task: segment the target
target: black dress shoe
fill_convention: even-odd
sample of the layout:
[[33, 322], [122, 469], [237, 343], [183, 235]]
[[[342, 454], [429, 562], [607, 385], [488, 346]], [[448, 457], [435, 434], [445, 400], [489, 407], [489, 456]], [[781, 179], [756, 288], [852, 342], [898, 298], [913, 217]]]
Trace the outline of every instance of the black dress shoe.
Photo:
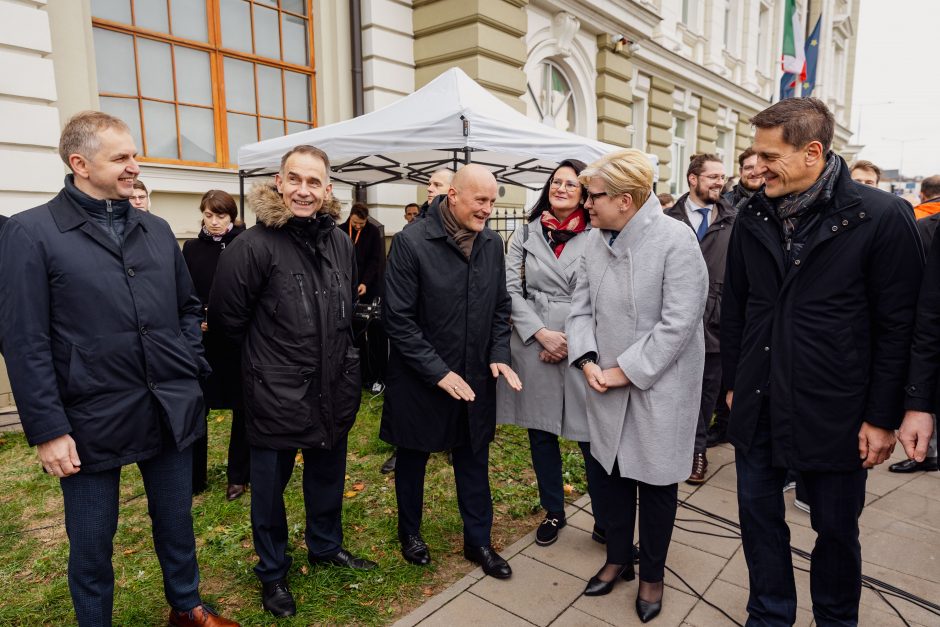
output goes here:
[[397, 459], [397, 449], [392, 454], [383, 464], [380, 469], [380, 474], [388, 474], [395, 471]]
[[536, 535], [536, 544], [542, 546], [547, 546], [552, 544], [557, 540], [558, 536], [559, 530], [566, 526], [566, 520], [564, 512], [558, 514], [548, 513], [537, 530]]
[[938, 470], [938, 457], [926, 457], [922, 463], [912, 459], [908, 459], [889, 466], [889, 471], [897, 473], [908, 473], [920, 471], [934, 471]]
[[657, 602], [649, 602], [642, 600], [638, 595], [635, 606], [637, 615], [641, 621], [641, 622], [646, 623], [653, 619], [660, 613], [662, 606], [662, 599]]
[[345, 549], [341, 549], [332, 555], [324, 557], [316, 557], [308, 554], [308, 560], [313, 565], [325, 564], [349, 568], [356, 570], [373, 570], [378, 564], [364, 558], [356, 557]]
[[406, 536], [399, 536], [401, 547], [401, 552], [406, 561], [416, 565], [423, 566], [431, 563], [429, 549], [427, 545], [420, 535], [408, 535]]
[[611, 581], [604, 581], [599, 578], [600, 570], [596, 576], [592, 576], [587, 585], [583, 594], [586, 596], [602, 596], [610, 593], [618, 579], [622, 579], [626, 581], [632, 581], [635, 577], [635, 571], [633, 563], [622, 565], [621, 569]]
[[296, 605], [285, 578], [276, 581], [262, 584], [262, 602], [264, 609], [270, 612], [277, 617], [286, 617], [296, 615]]
[[228, 501], [232, 501], [237, 499], [242, 496], [245, 492], [246, 488], [246, 484], [234, 484], [230, 483], [227, 487], [226, 493], [226, 497]]
[[606, 530], [599, 527], [595, 524], [593, 528], [591, 536], [592, 540], [600, 544], [606, 544], [607, 541], [606, 536]]
[[492, 546], [482, 546], [476, 547], [464, 545], [464, 555], [466, 559], [481, 566], [485, 574], [498, 579], [506, 579], [510, 577], [512, 573], [511, 568], [507, 562], [493, 550]]

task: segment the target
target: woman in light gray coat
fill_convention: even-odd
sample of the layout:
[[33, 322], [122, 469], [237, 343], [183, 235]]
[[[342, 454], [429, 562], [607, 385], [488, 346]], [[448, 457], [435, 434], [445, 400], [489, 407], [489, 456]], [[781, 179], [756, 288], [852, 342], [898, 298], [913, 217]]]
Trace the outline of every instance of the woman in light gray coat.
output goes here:
[[607, 562], [586, 586], [585, 595], [608, 594], [617, 578], [634, 579], [631, 547], [639, 492], [640, 580], [635, 610], [644, 623], [660, 612], [663, 589], [663, 573], [677, 507], [677, 484], [689, 475], [704, 363], [704, 335], [702, 321], [708, 286], [707, 272], [696, 238], [687, 226], [664, 215], [658, 200], [652, 193], [653, 172], [647, 157], [635, 149], [610, 154], [585, 169], [579, 178], [589, 191], [586, 204], [593, 228], [586, 239], [582, 276], [577, 285], [566, 326], [570, 364], [582, 369], [587, 386], [586, 403], [592, 458], [587, 462], [603, 467], [603, 476], [595, 490], [604, 502], [607, 531]]
[[[562, 465], [558, 436], [579, 442], [585, 456], [589, 455], [587, 420], [585, 410], [585, 388], [581, 375], [567, 365], [567, 344], [563, 328], [570, 309], [571, 295], [578, 280], [588, 221], [583, 205], [585, 192], [577, 177], [586, 165], [579, 160], [565, 160], [551, 173], [527, 219], [527, 224], [514, 232], [506, 262], [507, 288], [512, 300], [513, 333], [511, 339], [512, 366], [524, 382], [523, 392], [516, 392], [500, 381], [497, 388], [497, 423], [517, 425], [528, 429], [533, 466], [538, 483], [540, 502], [547, 514], [537, 530], [536, 543], [543, 546], [553, 544], [565, 523]], [[604, 532], [602, 523], [595, 526], [594, 538], [601, 542]], [[593, 478], [588, 476], [589, 490]]]

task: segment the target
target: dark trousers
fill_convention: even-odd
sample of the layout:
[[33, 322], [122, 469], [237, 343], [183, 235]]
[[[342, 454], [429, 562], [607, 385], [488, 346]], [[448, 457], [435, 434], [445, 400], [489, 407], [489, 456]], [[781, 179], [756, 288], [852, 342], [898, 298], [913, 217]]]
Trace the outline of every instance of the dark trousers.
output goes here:
[[[118, 524], [120, 478], [121, 467], [93, 473], [83, 471], [60, 480], [64, 499], [66, 529], [69, 541], [68, 583], [78, 623], [82, 627], [112, 625], [114, 574], [112, 563], [113, 539]], [[145, 488], [155, 550], [162, 570], [165, 597], [172, 608], [184, 612], [202, 604], [198, 590], [199, 575], [191, 513], [191, 446], [179, 452], [171, 442], [158, 456], [138, 462]]]
[[614, 465], [612, 472], [609, 476], [592, 456], [585, 461], [595, 465], [601, 471], [596, 491], [603, 504], [604, 516], [607, 527], [607, 562], [615, 564], [630, 564], [633, 559], [632, 549], [639, 497], [639, 509], [640, 579], [654, 584], [663, 580], [666, 560], [676, 515], [678, 488], [677, 484], [658, 486], [620, 477], [618, 465]]
[[[251, 446], [251, 517], [254, 547], [260, 559], [254, 570], [262, 583], [269, 583], [286, 577], [293, 560], [287, 553], [288, 527], [283, 494], [294, 469], [296, 450], [272, 450]], [[317, 558], [331, 556], [342, 548], [342, 498], [345, 475], [347, 441], [344, 437], [333, 449], [303, 449], [303, 479], [302, 484], [306, 517], [305, 540], [309, 555]]]
[[[528, 429], [532, 461], [537, 480], [541, 506], [548, 513], [556, 514], [564, 512], [564, 490], [562, 472], [562, 462], [558, 436], [549, 432], [536, 429]], [[598, 481], [596, 469], [601, 466], [587, 464], [586, 460], [591, 456], [589, 442], [578, 442], [585, 460], [585, 467], [588, 491], [592, 498], [592, 507], [595, 513], [595, 519], [598, 519], [595, 491], [595, 487]], [[604, 528], [603, 524], [598, 520], [598, 526]]]
[[[467, 444], [451, 449], [459, 510], [464, 524], [464, 542], [470, 546], [488, 546], [491, 541], [490, 537], [493, 517], [493, 512], [488, 473], [488, 444], [473, 452], [471, 445]], [[398, 447], [395, 475], [396, 496], [398, 508], [398, 535], [419, 535], [422, 520], [424, 488], [426, 466], [430, 453]]]
[[208, 454], [208, 423], [206, 429], [206, 434], [202, 437], [194, 441], [192, 445], [192, 468], [191, 475], [192, 494], [197, 494], [206, 490], [207, 486]]
[[[792, 625], [796, 618], [796, 592], [791, 558], [789, 529], [786, 523], [782, 490], [788, 470], [771, 466], [771, 432], [769, 418], [762, 415], [751, 447], [746, 455], [736, 450], [736, 462], [739, 510], [744, 552], [749, 571], [750, 589], [747, 625]], [[847, 472], [800, 472], [811, 511], [811, 525], [818, 534], [810, 566], [811, 589], [814, 617], [818, 625], [857, 625], [861, 586], [861, 557], [858, 522], [864, 503], [867, 470], [861, 469]]]
[[238, 484], [242, 485], [250, 483], [250, 449], [247, 439], [247, 435], [244, 417], [244, 411], [240, 406], [232, 409], [232, 420], [228, 452], [227, 479], [229, 484]]
[[696, 430], [694, 444], [694, 453], [706, 453], [707, 430], [711, 422], [721, 386], [722, 371], [721, 364], [721, 358], [719, 353], [706, 353], [705, 357], [699, 417]]

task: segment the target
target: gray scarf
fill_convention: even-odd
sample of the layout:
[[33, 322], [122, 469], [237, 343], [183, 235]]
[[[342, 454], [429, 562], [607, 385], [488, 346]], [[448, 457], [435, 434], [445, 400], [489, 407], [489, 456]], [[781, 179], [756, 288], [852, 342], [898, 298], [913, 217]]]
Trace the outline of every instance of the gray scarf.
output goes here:
[[471, 254], [474, 242], [478, 232], [467, 229], [460, 224], [449, 207], [448, 199], [444, 199], [439, 204], [442, 221], [444, 227], [446, 231], [454, 240], [458, 247], [468, 260]]
[[785, 239], [791, 238], [801, 217], [820, 201], [823, 203], [828, 202], [832, 195], [833, 187], [837, 177], [833, 176], [838, 170], [839, 161], [831, 151], [827, 156], [826, 164], [820, 177], [806, 190], [788, 195], [778, 199], [772, 199], [771, 204], [781, 222]]

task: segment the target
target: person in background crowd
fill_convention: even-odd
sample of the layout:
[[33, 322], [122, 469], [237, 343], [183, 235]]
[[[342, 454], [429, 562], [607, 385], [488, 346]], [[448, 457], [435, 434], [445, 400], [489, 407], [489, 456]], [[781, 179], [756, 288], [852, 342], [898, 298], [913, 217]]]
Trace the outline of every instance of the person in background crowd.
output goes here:
[[210, 296], [208, 328], [219, 329], [241, 345], [242, 370], [251, 473], [251, 517], [255, 550], [259, 558], [254, 570], [262, 584], [262, 605], [278, 618], [295, 614], [297, 609], [286, 579], [293, 559], [287, 554], [289, 533], [283, 495], [294, 468], [298, 448], [303, 454], [303, 489], [306, 514], [305, 539], [310, 565], [332, 565], [361, 570], [373, 569], [376, 563], [355, 556], [343, 548], [342, 504], [348, 433], [354, 423], [361, 398], [358, 350], [352, 345], [351, 318], [359, 284], [352, 241], [334, 226], [340, 204], [332, 198], [329, 159], [321, 149], [301, 144], [284, 154], [273, 186], [260, 183], [247, 196], [259, 222], [240, 236], [222, 253]]
[[430, 452], [451, 450], [460, 512], [464, 523], [464, 557], [482, 566], [484, 573], [500, 579], [511, 577], [511, 566], [490, 546], [493, 509], [488, 477], [489, 444], [495, 436], [496, 379], [502, 376], [518, 392], [522, 385], [510, 365], [510, 317], [512, 306], [507, 290], [502, 238], [485, 226], [498, 195], [494, 176], [480, 165], [472, 164], [460, 168], [446, 194], [436, 196], [423, 218], [394, 237], [387, 273], [386, 329], [392, 346], [380, 438], [398, 447], [395, 485], [398, 508], [398, 535], [404, 559], [420, 566], [430, 563], [430, 552], [420, 533], [426, 465]]
[[932, 216], [940, 212], [940, 175], [932, 175], [922, 180], [919, 194], [921, 201], [914, 209], [915, 219], [920, 220]]
[[[201, 325], [203, 346], [212, 371], [203, 386], [207, 416], [209, 409], [232, 409], [232, 419], [228, 452], [226, 498], [231, 501], [242, 496], [250, 479], [250, 454], [244, 422], [239, 347], [217, 330], [209, 330], [205, 314]], [[238, 219], [238, 210], [234, 199], [223, 190], [210, 190], [203, 195], [199, 207], [202, 219], [198, 237], [184, 242], [182, 252], [204, 311], [207, 312], [210, 294], [220, 255], [245, 228]], [[207, 480], [207, 456], [208, 434], [194, 443], [193, 466], [193, 494], [205, 491]]]
[[[591, 456], [585, 406], [585, 389], [580, 373], [568, 366], [564, 324], [570, 309], [572, 292], [579, 279], [578, 273], [589, 223], [583, 204], [585, 192], [577, 177], [586, 165], [581, 161], [565, 160], [551, 173], [528, 217], [528, 223], [513, 233], [507, 258], [506, 282], [512, 305], [513, 332], [510, 343], [513, 368], [526, 383], [525, 391], [514, 392], [505, 381], [497, 385], [497, 423], [512, 424], [527, 428], [533, 465], [538, 483], [540, 502], [546, 514], [536, 533], [536, 544], [546, 546], [554, 543], [566, 523], [561, 454], [558, 436], [578, 442], [584, 456]], [[601, 499], [594, 498], [591, 503], [596, 522], [593, 536], [600, 541], [605, 539]], [[593, 472], [598, 466], [591, 464], [586, 466], [589, 493], [596, 481]]]
[[426, 205], [432, 202], [437, 196], [447, 194], [455, 174], [451, 169], [441, 168], [432, 173], [427, 188], [427, 196]]
[[871, 161], [863, 160], [858, 160], [849, 167], [850, 171], [851, 179], [861, 184], [877, 188], [880, 181], [881, 173], [881, 169]]
[[404, 209], [404, 217], [406, 224], [409, 224], [416, 218], [420, 211], [420, 206], [416, 203], [408, 203]]
[[155, 548], [163, 575], [164, 593], [170, 606], [169, 625], [236, 626], [202, 603], [191, 510], [192, 443], [206, 432], [200, 377], [208, 374], [199, 327], [203, 312], [172, 229], [163, 219], [131, 208], [129, 201], [138, 173], [137, 148], [125, 122], [102, 112], [86, 111], [71, 117], [62, 131], [58, 153], [70, 170], [63, 190], [49, 202], [13, 216], [0, 233], [0, 341], [26, 439], [37, 450], [43, 470], [59, 479], [64, 501], [66, 531], [69, 539], [68, 583], [79, 627], [111, 625], [114, 587], [113, 539], [118, 526], [121, 466], [137, 463], [144, 483]]
[[607, 559], [603, 567], [591, 578], [583, 594], [591, 596], [608, 594], [618, 578], [635, 579], [632, 549], [639, 494], [639, 584], [635, 610], [642, 623], [653, 619], [662, 610], [664, 569], [677, 509], [677, 483], [689, 477], [700, 397], [705, 348], [702, 318], [708, 289], [708, 273], [694, 234], [688, 227], [665, 215], [653, 191], [653, 168], [646, 155], [635, 149], [608, 154], [582, 171], [579, 180], [587, 189], [587, 208], [593, 229], [587, 234], [582, 265], [566, 326], [569, 364], [582, 370], [587, 385], [586, 402], [591, 454], [586, 463], [599, 465], [596, 491], [604, 504], [604, 522], [607, 526]]
[[137, 179], [134, 182], [134, 191], [132, 195], [129, 199], [131, 206], [141, 211], [149, 212], [151, 204], [149, 192], [147, 188], [141, 180]]
[[[339, 228], [350, 237], [354, 247], [359, 280], [357, 291], [360, 302], [372, 303], [383, 298], [386, 260], [384, 239], [378, 227], [369, 222], [369, 208], [363, 203], [356, 202], [352, 205], [349, 217]], [[364, 350], [363, 385], [376, 394], [383, 392], [388, 350], [388, 343], [380, 320], [371, 320], [366, 329], [357, 338], [357, 345], [362, 356]]]
[[657, 194], [658, 201], [659, 200], [664, 211], [672, 207], [675, 203], [675, 197], [671, 194], [667, 192]]
[[708, 296], [704, 313], [705, 357], [699, 418], [694, 441], [692, 470], [686, 482], [694, 485], [704, 483], [708, 466], [706, 451], [706, 433], [710, 426], [721, 384], [720, 323], [721, 297], [724, 280], [727, 252], [736, 211], [725, 197], [720, 196], [725, 176], [725, 167], [719, 156], [712, 154], [697, 154], [691, 158], [687, 171], [688, 193], [679, 198], [671, 209], [666, 210], [665, 214], [687, 224], [696, 235], [708, 272]]
[[2, 229], [5, 224], [9, 219], [10, 218], [1, 214], [0, 215], [0, 231], [2, 231]]
[[737, 210], [739, 204], [744, 200], [751, 197], [754, 193], [758, 191], [764, 182], [763, 178], [755, 173], [756, 167], [757, 157], [752, 147], [747, 147], [738, 157], [740, 177], [738, 181], [730, 191], [723, 194], [723, 199], [728, 202], [733, 209]]
[[732, 412], [727, 433], [736, 450], [737, 488], [744, 553], [749, 571], [749, 624], [788, 625], [796, 621], [796, 592], [782, 490], [788, 468], [799, 471], [806, 488], [812, 526], [817, 535], [809, 570], [813, 612], [817, 624], [857, 624], [861, 587], [861, 556], [858, 520], [864, 505], [867, 471], [890, 457], [902, 415], [908, 356], [924, 256], [906, 203], [899, 198], [851, 181], [848, 165], [831, 150], [835, 120], [823, 101], [813, 98], [790, 98], [775, 103], [749, 120], [756, 128], [757, 174], [763, 175], [766, 185], [739, 208], [729, 247], [721, 317], [722, 370]]

